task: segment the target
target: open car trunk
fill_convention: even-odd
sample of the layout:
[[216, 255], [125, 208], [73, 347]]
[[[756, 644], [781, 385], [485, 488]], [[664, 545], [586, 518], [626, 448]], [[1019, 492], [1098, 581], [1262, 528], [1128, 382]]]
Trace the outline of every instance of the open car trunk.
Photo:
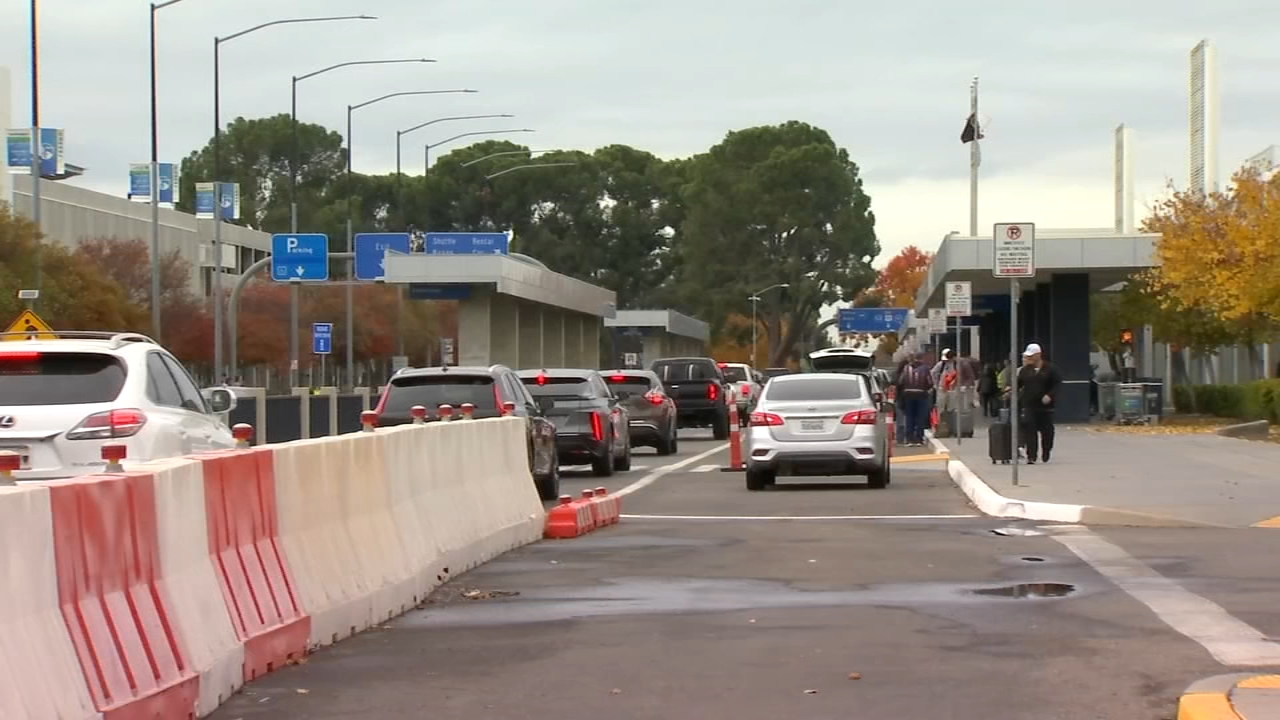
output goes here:
[[874, 358], [873, 354], [849, 348], [828, 348], [811, 352], [808, 357], [812, 371], [819, 372], [867, 373], [874, 369]]

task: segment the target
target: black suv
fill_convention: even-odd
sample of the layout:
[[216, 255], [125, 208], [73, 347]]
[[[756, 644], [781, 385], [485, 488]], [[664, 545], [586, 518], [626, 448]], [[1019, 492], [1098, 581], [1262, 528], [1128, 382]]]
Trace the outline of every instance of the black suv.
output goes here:
[[716, 440], [726, 440], [729, 434], [728, 405], [729, 388], [726, 379], [716, 361], [710, 358], [668, 358], [655, 361], [650, 368], [662, 381], [666, 393], [675, 403], [680, 427], [711, 427]]
[[419, 404], [427, 409], [428, 420], [438, 419], [438, 407], [446, 403], [453, 408], [455, 418], [459, 416], [461, 404], [469, 403], [474, 406], [473, 416], [476, 420], [501, 416], [503, 403], [514, 403], [513, 415], [526, 419], [530, 470], [542, 500], [553, 500], [559, 496], [559, 466], [556, 448], [556, 432], [554, 423], [546, 418], [515, 372], [501, 364], [488, 367], [453, 367], [407, 368], [396, 373], [386, 386], [375, 409], [380, 427], [412, 423], [411, 408]]

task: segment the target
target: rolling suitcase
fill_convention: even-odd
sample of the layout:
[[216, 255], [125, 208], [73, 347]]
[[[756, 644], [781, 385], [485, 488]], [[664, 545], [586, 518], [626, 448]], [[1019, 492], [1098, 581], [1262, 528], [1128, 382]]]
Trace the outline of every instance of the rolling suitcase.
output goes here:
[[993, 464], [998, 463], [1007, 464], [1012, 461], [1013, 446], [1012, 427], [1009, 422], [992, 422], [989, 427], [988, 435], [989, 443], [989, 455]]

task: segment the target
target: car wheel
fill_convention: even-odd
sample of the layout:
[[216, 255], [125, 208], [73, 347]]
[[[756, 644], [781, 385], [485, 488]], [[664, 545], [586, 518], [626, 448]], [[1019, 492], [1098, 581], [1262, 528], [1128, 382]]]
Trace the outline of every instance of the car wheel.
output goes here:
[[663, 456], [667, 456], [676, 453], [676, 431], [673, 425], [664, 437], [658, 440], [655, 446], [658, 455]]
[[887, 457], [883, 466], [868, 474], [868, 483], [870, 488], [877, 489], [884, 489], [891, 481], [891, 464]]
[[629, 440], [625, 446], [624, 454], [620, 457], [615, 458], [613, 464], [614, 470], [621, 472], [630, 471], [632, 463], [632, 449]]
[[547, 501], [554, 500], [559, 497], [560, 491], [560, 482], [559, 467], [557, 463], [553, 460], [550, 471], [545, 475], [541, 477], [537, 480], [537, 488], [541, 500]]
[[776, 482], [776, 473], [772, 471], [768, 470], [753, 468], [748, 468], [745, 475], [746, 488], [750, 491], [759, 491]]
[[592, 464], [593, 474], [598, 477], [607, 477], [613, 475], [614, 471], [614, 462], [611, 453], [606, 452], [603, 456], [593, 458]]
[[716, 416], [713, 425], [713, 436], [715, 440], [726, 440], [729, 436], [729, 430], [727, 413]]

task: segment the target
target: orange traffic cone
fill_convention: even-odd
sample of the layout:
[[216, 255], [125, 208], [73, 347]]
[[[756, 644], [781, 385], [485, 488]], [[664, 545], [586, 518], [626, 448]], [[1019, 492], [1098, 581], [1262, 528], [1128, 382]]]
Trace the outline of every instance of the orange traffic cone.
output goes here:
[[740, 425], [736, 402], [729, 406], [729, 437], [730, 461], [728, 466], [719, 469], [723, 472], [736, 472], [746, 470], [742, 454], [742, 429]]

